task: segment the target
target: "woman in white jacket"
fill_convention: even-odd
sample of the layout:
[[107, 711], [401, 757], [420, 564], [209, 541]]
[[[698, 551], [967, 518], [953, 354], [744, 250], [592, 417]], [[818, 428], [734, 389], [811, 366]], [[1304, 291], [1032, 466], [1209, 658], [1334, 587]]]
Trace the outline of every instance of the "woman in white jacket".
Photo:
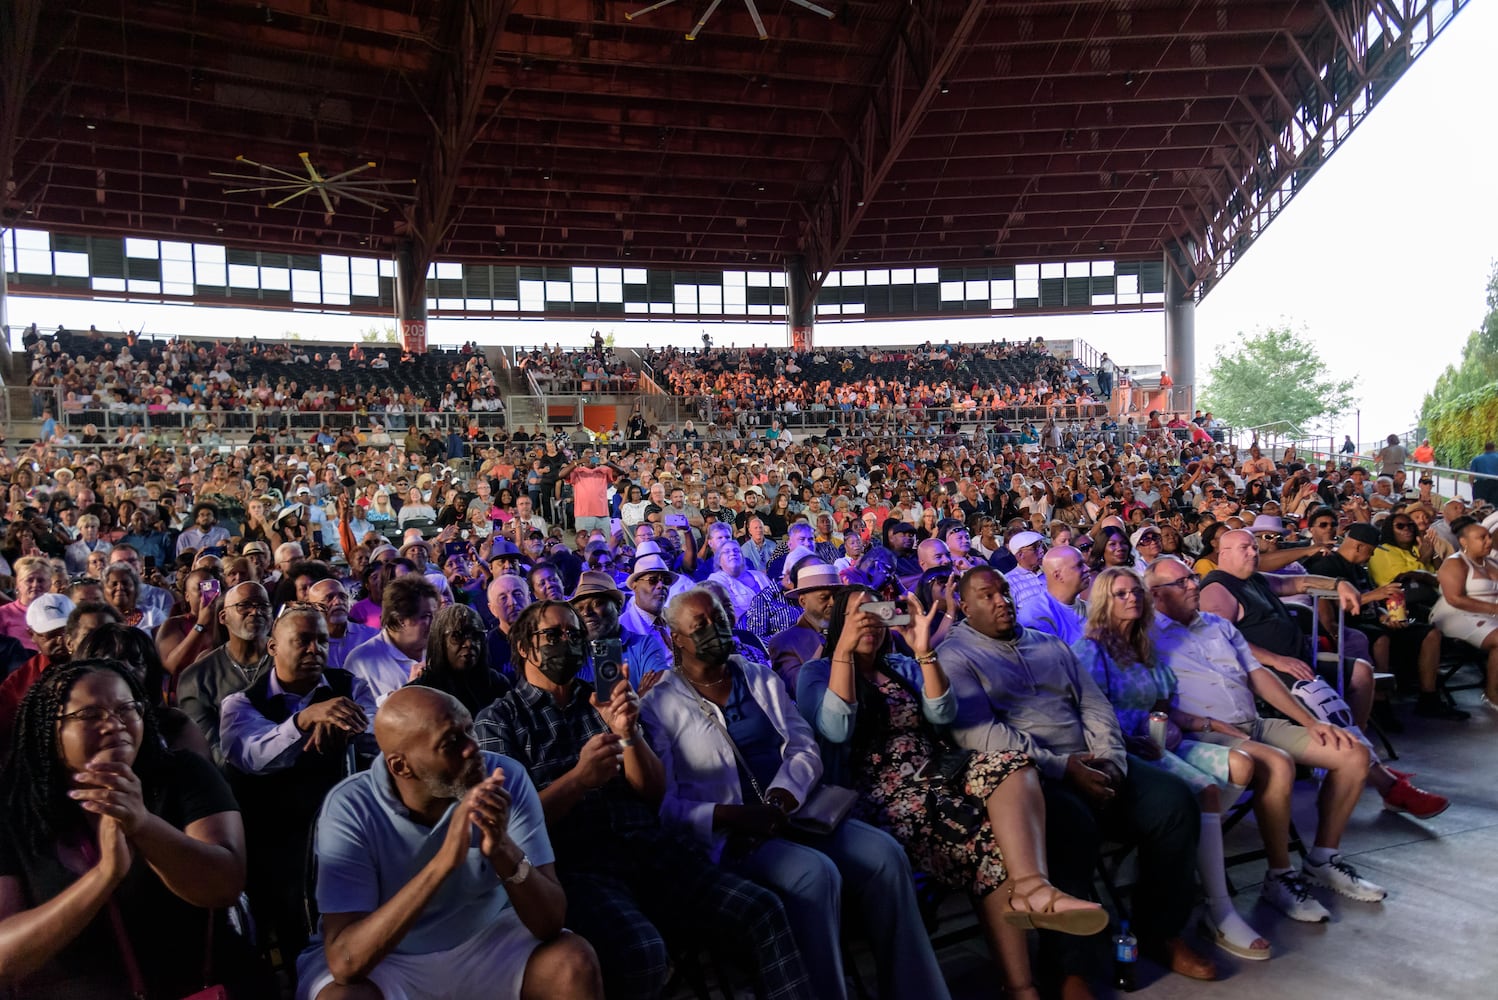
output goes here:
[[649, 686], [640, 706], [646, 734], [666, 770], [666, 792], [661, 811], [664, 821], [694, 835], [715, 860], [776, 891], [782, 898], [817, 997], [844, 998], [847, 992], [840, 946], [840, 906], [845, 884], [873, 940], [882, 996], [943, 998], [949, 995], [918, 911], [909, 863], [901, 846], [884, 831], [847, 817], [829, 834], [804, 833], [791, 825], [820, 782], [822, 766], [812, 731], [774, 671], [735, 655], [730, 614], [710, 591], [695, 587], [670, 600], [663, 615], [670, 630], [674, 667]]

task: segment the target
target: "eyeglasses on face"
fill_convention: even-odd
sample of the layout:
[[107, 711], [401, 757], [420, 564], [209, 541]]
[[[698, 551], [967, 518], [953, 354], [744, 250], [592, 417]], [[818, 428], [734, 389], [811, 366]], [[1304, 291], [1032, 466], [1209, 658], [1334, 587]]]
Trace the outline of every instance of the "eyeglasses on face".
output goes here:
[[1110, 592], [1113, 600], [1139, 600], [1143, 598], [1145, 593], [1143, 589], [1138, 587], [1134, 587], [1124, 590], [1115, 590]]
[[75, 720], [88, 725], [98, 725], [112, 718], [123, 726], [128, 726], [138, 722], [143, 716], [145, 706], [139, 701], [127, 701], [112, 707], [99, 705], [89, 706], [70, 712], [59, 714], [56, 719], [61, 723]]
[[1179, 589], [1183, 591], [1199, 588], [1200, 584], [1199, 580], [1194, 576], [1186, 576], [1168, 583], [1160, 583], [1151, 588], [1152, 590], [1173, 589]]
[[242, 601], [231, 605], [227, 605], [226, 608], [241, 615], [246, 615], [254, 613], [267, 614], [271, 611], [271, 606], [267, 601]]
[[1407, 521], [1393, 523], [1394, 530], [1413, 530], [1415, 527], [1415, 523], [1408, 521]]
[[570, 643], [575, 638], [581, 637], [584, 633], [580, 630], [567, 627], [553, 627], [537, 631], [536, 635], [545, 640], [546, 644]]

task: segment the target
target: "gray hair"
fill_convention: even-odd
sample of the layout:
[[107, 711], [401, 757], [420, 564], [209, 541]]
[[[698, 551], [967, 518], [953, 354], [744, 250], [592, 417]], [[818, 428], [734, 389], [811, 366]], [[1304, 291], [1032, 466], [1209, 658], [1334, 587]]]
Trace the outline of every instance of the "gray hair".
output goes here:
[[693, 587], [670, 598], [662, 610], [661, 617], [674, 634], [677, 630], [678, 620], [684, 612], [687, 603], [704, 598], [711, 602], [718, 611], [729, 621], [733, 622], [733, 616], [725, 607], [716, 593], [708, 588], [700, 585]]

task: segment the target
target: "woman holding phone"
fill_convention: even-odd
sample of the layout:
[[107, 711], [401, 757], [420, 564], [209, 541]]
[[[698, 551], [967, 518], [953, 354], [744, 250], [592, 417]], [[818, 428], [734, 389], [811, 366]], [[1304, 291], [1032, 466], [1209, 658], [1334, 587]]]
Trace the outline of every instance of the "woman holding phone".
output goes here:
[[161, 625], [156, 638], [157, 649], [166, 672], [174, 677], [199, 657], [219, 645], [221, 628], [218, 621], [219, 597], [223, 589], [223, 581], [217, 569], [204, 567], [192, 571], [186, 578], [182, 595], [187, 606], [187, 613], [170, 618]]

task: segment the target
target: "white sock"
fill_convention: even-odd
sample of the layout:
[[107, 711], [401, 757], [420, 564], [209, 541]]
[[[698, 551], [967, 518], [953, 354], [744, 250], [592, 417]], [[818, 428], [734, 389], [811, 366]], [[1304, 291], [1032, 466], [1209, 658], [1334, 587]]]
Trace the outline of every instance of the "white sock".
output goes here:
[[1230, 809], [1236, 805], [1244, 792], [1245, 786], [1237, 784], [1228, 784], [1221, 792], [1221, 801], [1225, 810]]
[[1260, 936], [1241, 917], [1234, 908], [1226, 884], [1220, 813], [1202, 812], [1201, 817], [1201, 831], [1198, 852], [1198, 872], [1203, 885], [1207, 906], [1214, 922], [1223, 936], [1238, 947], [1249, 948]]
[[1315, 846], [1308, 851], [1307, 857], [1307, 861], [1312, 864], [1320, 866], [1328, 864], [1335, 855], [1339, 854], [1338, 850], [1334, 848]]

